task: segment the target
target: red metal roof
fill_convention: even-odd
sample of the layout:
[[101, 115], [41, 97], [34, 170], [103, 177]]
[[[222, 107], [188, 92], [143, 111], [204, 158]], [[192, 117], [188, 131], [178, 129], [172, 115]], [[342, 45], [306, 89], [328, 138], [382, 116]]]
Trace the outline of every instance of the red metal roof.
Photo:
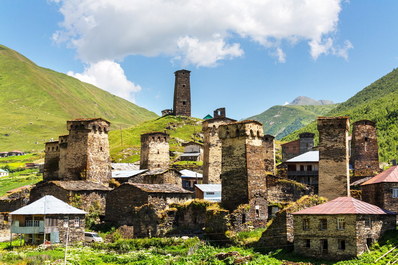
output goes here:
[[355, 199], [351, 197], [338, 197], [338, 198], [323, 204], [301, 210], [292, 214], [318, 214], [316, 215], [323, 214], [327, 215], [342, 214], [396, 214], [396, 213], [386, 210], [374, 205]]
[[398, 166], [394, 166], [384, 171], [372, 178], [362, 184], [363, 185], [373, 184], [377, 183], [388, 182], [398, 182]]

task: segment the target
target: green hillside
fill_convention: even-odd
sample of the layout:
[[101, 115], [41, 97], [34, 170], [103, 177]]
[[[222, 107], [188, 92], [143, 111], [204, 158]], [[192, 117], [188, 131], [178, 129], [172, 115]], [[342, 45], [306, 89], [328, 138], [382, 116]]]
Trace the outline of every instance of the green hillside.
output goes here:
[[[351, 119], [351, 123], [363, 119], [368, 119], [376, 122], [378, 131], [379, 154], [381, 161], [387, 161], [397, 158], [398, 128], [398, 70], [394, 69], [393, 71], [366, 87], [355, 95], [325, 115], [326, 116], [349, 116]], [[282, 139], [289, 141], [297, 138], [298, 133], [306, 131], [316, 132], [316, 124], [314, 122]]]
[[272, 135], [276, 137], [276, 139], [280, 139], [286, 136], [300, 128], [310, 123], [318, 116], [324, 115], [337, 106], [336, 104], [330, 105], [288, 105], [283, 105], [285, 106], [278, 105], [270, 108], [262, 113], [248, 118], [249, 119], [256, 120], [262, 123], [264, 128], [264, 133]]
[[0, 151], [7, 151], [18, 149], [25, 151], [34, 150], [43, 150], [44, 142], [66, 132], [66, 120], [75, 118], [92, 117], [101, 117], [107, 119], [113, 123], [112, 129], [134, 125], [150, 119], [157, 118], [156, 114], [89, 84], [80, 81], [72, 77], [38, 66], [17, 52], [4, 46], [0, 45], [0, 124]]
[[195, 140], [196, 141], [202, 141], [201, 131], [202, 129], [202, 120], [196, 118], [180, 116], [166, 116], [153, 120], [147, 121], [138, 125], [126, 129], [110, 131], [109, 135], [109, 139], [111, 151], [111, 157], [114, 162], [134, 162], [139, 160], [140, 146], [141, 146], [140, 139], [140, 135], [144, 133], [155, 132], [167, 132], [170, 136], [169, 143], [171, 152], [177, 151], [182, 152], [183, 150], [181, 143]]

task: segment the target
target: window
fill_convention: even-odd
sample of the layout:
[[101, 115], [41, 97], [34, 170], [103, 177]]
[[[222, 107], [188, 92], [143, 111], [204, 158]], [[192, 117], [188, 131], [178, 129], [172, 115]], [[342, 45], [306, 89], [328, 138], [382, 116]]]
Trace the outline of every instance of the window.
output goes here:
[[311, 246], [311, 244], [309, 243], [311, 243], [310, 239], [305, 239], [305, 246], [306, 248], [310, 248]]
[[319, 222], [319, 230], [327, 230], [327, 219], [320, 219]]
[[370, 216], [366, 217], [365, 218], [365, 227], [371, 228], [372, 226], [372, 220]]
[[344, 230], [345, 228], [345, 219], [343, 218], [337, 218], [337, 229], [340, 230]]
[[303, 230], [309, 230], [310, 226], [310, 220], [308, 218], [304, 218], [306, 219], [303, 219]]
[[367, 238], [366, 241], [367, 246], [370, 247], [372, 244], [373, 243], [373, 239], [371, 238]]
[[242, 214], [242, 224], [246, 223], [246, 214]]
[[312, 171], [312, 165], [308, 165], [307, 167], [307, 171]]
[[256, 204], [255, 209], [256, 218], [259, 218], [260, 216], [260, 207], [261, 206], [257, 205]]
[[339, 239], [338, 242], [338, 249], [341, 250], [345, 250], [346, 248], [346, 241], [344, 240]]
[[69, 225], [69, 218], [68, 217], [64, 217], [63, 226], [64, 227], [68, 227]]
[[212, 192], [206, 192], [206, 195], [214, 195], [216, 193]]
[[75, 217], [74, 221], [74, 225], [75, 227], [79, 227], [80, 225], [80, 218], [79, 217]]
[[328, 240], [326, 239], [321, 239], [320, 242], [321, 248], [323, 253], [327, 253], [328, 251]]
[[392, 198], [398, 198], [398, 188], [393, 188], [392, 191]]
[[300, 171], [304, 171], [304, 165], [300, 165]]

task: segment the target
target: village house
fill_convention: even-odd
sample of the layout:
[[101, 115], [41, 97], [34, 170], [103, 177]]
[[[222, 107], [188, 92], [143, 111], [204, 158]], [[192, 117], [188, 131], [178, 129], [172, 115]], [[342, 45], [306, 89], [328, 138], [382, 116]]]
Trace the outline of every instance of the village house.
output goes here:
[[214, 202], [221, 202], [221, 188], [222, 190], [221, 184], [196, 184], [195, 187], [195, 198], [198, 199], [202, 199]]
[[1, 169], [0, 170], [0, 177], [4, 177], [9, 175], [9, 172], [5, 170]]
[[0, 152], [0, 157], [7, 157], [8, 156], [8, 152]]
[[47, 195], [36, 201], [10, 213], [12, 221], [11, 230], [11, 234], [23, 234], [25, 242], [31, 244], [40, 244], [48, 241], [52, 243], [65, 243], [67, 239], [70, 242], [84, 241], [84, 236], [85, 218], [86, 212], [71, 206], [64, 202], [50, 195]]
[[314, 138], [315, 134], [307, 132], [306, 132], [299, 134], [299, 139], [286, 143], [285, 143], [281, 145], [282, 149], [282, 161], [285, 161], [292, 158], [311, 150], [314, 146]]
[[191, 142], [181, 144], [184, 146], [184, 153], [180, 155], [179, 160], [182, 161], [203, 161], [203, 144], [197, 143], [198, 142], [189, 141]]
[[309, 151], [298, 156], [291, 158], [284, 163], [287, 165], [287, 177], [290, 179], [306, 185], [311, 185], [314, 189], [314, 191], [317, 195], [318, 191], [319, 155], [319, 151]]
[[197, 184], [201, 184], [203, 179], [203, 175], [200, 173], [185, 169], [179, 171], [181, 175], [182, 187], [185, 189], [194, 191], [193, 190], [195, 189], [195, 185]]
[[13, 150], [13, 151], [8, 152], [7, 156], [18, 156], [25, 155], [25, 153], [21, 151], [17, 150]]
[[370, 179], [365, 182], [361, 184], [362, 194], [362, 200], [388, 210], [398, 212], [398, 166], [393, 166]]
[[337, 260], [355, 257], [367, 250], [370, 245], [381, 237], [386, 231], [395, 229], [396, 223], [396, 213], [386, 210], [374, 205], [349, 197], [340, 197], [323, 204], [301, 210], [293, 213], [294, 219], [294, 251], [300, 255], [328, 259], [333, 259]]

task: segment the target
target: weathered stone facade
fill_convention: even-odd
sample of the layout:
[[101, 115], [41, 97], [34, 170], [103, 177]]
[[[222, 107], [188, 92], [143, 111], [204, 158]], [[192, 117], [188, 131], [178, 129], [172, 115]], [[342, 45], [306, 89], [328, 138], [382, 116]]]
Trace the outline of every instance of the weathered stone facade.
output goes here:
[[314, 139], [315, 133], [305, 132], [300, 134], [299, 135], [299, 146], [300, 154], [302, 154], [309, 151], [313, 149], [314, 145]]
[[267, 173], [268, 174], [275, 174], [275, 146], [274, 141], [275, 137], [267, 134], [268, 135], [264, 135], [263, 143], [264, 145], [265, 152], [264, 154], [265, 170]]
[[282, 161], [284, 162], [294, 157], [309, 151], [313, 149], [314, 145], [314, 138], [315, 134], [309, 132], [306, 132], [299, 134], [299, 139], [281, 145], [282, 149]]
[[174, 169], [169, 169], [165, 170], [159, 169], [161, 170], [157, 170], [147, 171], [145, 172], [132, 177], [128, 179], [128, 182], [133, 183], [154, 184], [173, 184], [179, 186], [183, 185], [182, 184], [181, 175], [178, 171]]
[[117, 225], [135, 225], [139, 221], [132, 218], [136, 207], [140, 208], [146, 205], [152, 205], [155, 211], [161, 211], [167, 208], [169, 204], [183, 202], [193, 198], [193, 193], [185, 190], [178, 186], [170, 184], [148, 184], [128, 183], [124, 183], [109, 193], [106, 202], [106, 220]]
[[[220, 125], [229, 123], [235, 121], [235, 120], [227, 118], [224, 116], [217, 116], [217, 118], [209, 119], [205, 120], [202, 125], [202, 130], [204, 137], [204, 149], [203, 172], [203, 184], [217, 184], [221, 183], [220, 175], [221, 173], [221, 160], [222, 156], [221, 141], [219, 137], [218, 130]], [[223, 113], [225, 116], [225, 109]]]
[[59, 167], [60, 153], [59, 142], [57, 141], [52, 141], [54, 142], [49, 142], [45, 143], [45, 159], [43, 173], [43, 179], [46, 180], [54, 180], [58, 179], [59, 175], [58, 174]]
[[189, 116], [191, 116], [191, 105], [190, 82], [190, 71], [186, 70], [180, 70], [175, 72], [175, 79], [174, 96], [173, 109], [174, 115]]
[[366, 202], [380, 207], [391, 211], [398, 212], [398, 182], [383, 182], [379, 183], [371, 184], [361, 186], [362, 192], [362, 200]]
[[[264, 159], [263, 129], [262, 124], [256, 121], [242, 121], [219, 126], [219, 136], [222, 142], [222, 171], [221, 175], [222, 185], [222, 204], [225, 209], [232, 211], [236, 209], [242, 204], [247, 204], [258, 199], [261, 201], [266, 197], [266, 183]], [[267, 212], [267, 205], [262, 204], [256, 206], [260, 212]]]
[[348, 145], [349, 117], [319, 117], [317, 121], [319, 134], [319, 195], [327, 198], [330, 200], [342, 196], [350, 196], [349, 177], [349, 152]]
[[375, 123], [371, 121], [367, 120], [361, 120], [353, 123], [353, 127], [351, 143], [351, 164], [354, 169], [354, 177], [363, 177], [372, 176], [376, 173], [380, 172], [378, 152], [378, 147], [376, 129]]
[[150, 132], [152, 133], [141, 134], [141, 150], [140, 169], [147, 169], [152, 170], [159, 169], [163, 169], [165, 170], [169, 168], [170, 159], [169, 152], [169, 145], [168, 141], [169, 139], [169, 135], [165, 133], [159, 132]]
[[295, 181], [270, 175], [267, 175], [266, 179], [267, 195], [267, 201], [274, 203], [284, 203], [297, 201], [299, 199], [303, 196], [308, 195], [313, 195], [314, 191], [312, 187], [303, 184]]
[[[355, 257], [365, 251], [368, 245], [378, 240], [385, 231], [395, 229], [396, 216], [387, 214], [383, 215], [335, 214], [337, 215], [294, 215], [294, 251], [305, 256], [310, 256], [318, 258], [335, 259], [335, 260]], [[339, 222], [344, 224], [339, 226]]]
[[0, 242], [8, 241], [10, 238], [10, 227], [11, 221], [9, 217], [8, 213], [1, 213], [0, 211]]

